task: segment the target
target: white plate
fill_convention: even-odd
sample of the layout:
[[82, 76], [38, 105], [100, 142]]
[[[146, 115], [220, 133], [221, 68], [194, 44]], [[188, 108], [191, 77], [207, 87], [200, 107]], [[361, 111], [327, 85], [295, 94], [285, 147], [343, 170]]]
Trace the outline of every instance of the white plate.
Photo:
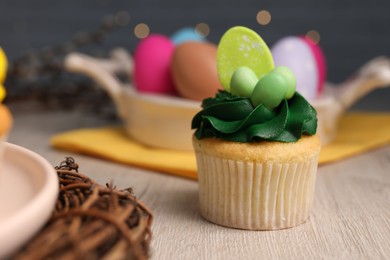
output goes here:
[[50, 216], [58, 196], [58, 178], [55, 170], [44, 158], [29, 150], [16, 145], [6, 143], [0, 174], [0, 259], [4, 258], [19, 248], [39, 230], [46, 222]]

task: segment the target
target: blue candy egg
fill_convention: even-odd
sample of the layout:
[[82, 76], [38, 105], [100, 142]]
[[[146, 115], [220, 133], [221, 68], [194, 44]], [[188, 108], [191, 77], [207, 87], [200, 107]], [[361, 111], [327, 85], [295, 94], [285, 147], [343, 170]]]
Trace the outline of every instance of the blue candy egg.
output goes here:
[[171, 37], [171, 39], [175, 45], [178, 45], [184, 42], [189, 41], [203, 41], [206, 39], [196, 31], [195, 28], [187, 27], [185, 27], [175, 32]]

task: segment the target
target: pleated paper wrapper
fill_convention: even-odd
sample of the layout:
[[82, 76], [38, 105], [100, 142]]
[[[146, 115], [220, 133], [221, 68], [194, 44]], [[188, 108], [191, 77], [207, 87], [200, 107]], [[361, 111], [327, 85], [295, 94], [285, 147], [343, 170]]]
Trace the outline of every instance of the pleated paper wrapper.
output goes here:
[[318, 159], [318, 154], [302, 162], [282, 163], [266, 162], [262, 163], [254, 162], [234, 161], [205, 154], [201, 152], [196, 153], [198, 169], [200, 210], [203, 217], [210, 221], [220, 225], [239, 229], [258, 230], [268, 230], [289, 228], [305, 222], [308, 218], [313, 202]]

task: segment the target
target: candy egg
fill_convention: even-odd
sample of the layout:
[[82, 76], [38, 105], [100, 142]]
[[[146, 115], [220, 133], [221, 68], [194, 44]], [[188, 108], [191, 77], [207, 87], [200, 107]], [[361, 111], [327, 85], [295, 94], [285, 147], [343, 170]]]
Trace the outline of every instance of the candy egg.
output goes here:
[[173, 79], [177, 92], [182, 96], [189, 99], [200, 101], [208, 97], [214, 96], [218, 89], [223, 89], [218, 79], [216, 62], [217, 48], [214, 44], [206, 42], [187, 41], [177, 46], [173, 55], [171, 67]]
[[317, 96], [317, 86], [319, 78], [316, 61], [309, 46], [299, 37], [290, 36], [282, 39], [275, 43], [271, 50], [273, 55], [275, 66], [285, 66], [291, 69], [296, 77], [296, 87], [297, 91], [310, 101], [314, 100]]
[[171, 37], [172, 42], [176, 45], [178, 45], [184, 42], [189, 41], [204, 41], [204, 37], [198, 33], [195, 29], [196, 28], [186, 27], [175, 32]]
[[258, 80], [256, 74], [248, 67], [239, 67], [233, 74], [230, 84], [230, 90], [231, 94], [247, 97], [249, 97], [253, 91], [254, 88]]
[[258, 78], [260, 78], [266, 74], [274, 68], [274, 64], [271, 53], [268, 47], [261, 37], [254, 31], [245, 27], [237, 26], [228, 30], [222, 37], [219, 43], [218, 47], [217, 62], [219, 78], [225, 90], [230, 92], [230, 83], [232, 75], [236, 69], [242, 66], [246, 66], [253, 70]]
[[263, 77], [258, 81], [252, 93], [251, 97], [251, 101], [254, 106], [261, 104], [265, 105], [267, 107], [272, 108], [276, 108], [282, 101], [285, 97], [287, 90], [287, 85], [288, 85], [286, 77], [282, 74], [274, 70]]
[[318, 78], [317, 90], [319, 94], [323, 91], [325, 83], [326, 77], [326, 63], [325, 56], [321, 48], [321, 47], [308, 37], [302, 35], [301, 39], [305, 41], [305, 42], [310, 48], [313, 54], [317, 64]]
[[2, 48], [0, 46], [0, 85], [2, 84], [5, 79], [7, 70], [7, 58]]
[[2, 86], [2, 84], [5, 79], [7, 71], [8, 61], [7, 63], [7, 58], [2, 48], [0, 46], [0, 102], [2, 102], [5, 97], [6, 93], [4, 86]]
[[285, 97], [287, 99], [288, 99], [292, 98], [296, 90], [296, 78], [292, 71], [287, 67], [283, 66], [278, 66], [280, 67], [276, 67], [274, 71], [275, 71], [280, 74], [281, 74], [285, 77], [287, 85], [287, 91]]
[[134, 55], [134, 81], [136, 89], [140, 92], [174, 94], [174, 87], [171, 75], [170, 68], [171, 60], [175, 46], [169, 38], [165, 36], [156, 34], [153, 34], [140, 41], [135, 50]]

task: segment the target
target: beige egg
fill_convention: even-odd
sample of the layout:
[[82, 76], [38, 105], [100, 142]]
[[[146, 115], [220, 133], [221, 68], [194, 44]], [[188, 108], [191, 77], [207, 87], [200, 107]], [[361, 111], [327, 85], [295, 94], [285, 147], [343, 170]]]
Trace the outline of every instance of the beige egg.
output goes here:
[[215, 96], [218, 90], [223, 88], [219, 80], [217, 72], [217, 46], [211, 43], [204, 42], [188, 41], [177, 46], [174, 52], [171, 65], [171, 68], [174, 84], [178, 93], [183, 97], [194, 100], [202, 100], [206, 98]]

